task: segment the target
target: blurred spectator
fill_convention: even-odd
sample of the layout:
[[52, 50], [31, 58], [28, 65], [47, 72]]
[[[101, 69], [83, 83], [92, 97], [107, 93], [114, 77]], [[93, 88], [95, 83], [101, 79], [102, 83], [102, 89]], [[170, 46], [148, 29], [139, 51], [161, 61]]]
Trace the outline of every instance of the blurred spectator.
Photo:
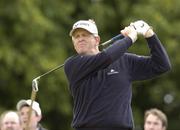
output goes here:
[[29, 120], [29, 116], [30, 108], [32, 100], [28, 99], [29, 100], [21, 100], [18, 102], [16, 107], [19, 113], [20, 119], [22, 123], [23, 130], [26, 130], [28, 127], [28, 130], [45, 130], [47, 129], [43, 128], [41, 124], [40, 123], [42, 116], [41, 109], [39, 103], [35, 101], [33, 101], [31, 114], [30, 118], [31, 117]]
[[15, 111], [13, 111], [9, 110], [11, 111], [6, 111], [1, 114], [0, 119], [0, 130], [22, 130], [19, 116]]
[[166, 130], [168, 125], [168, 121], [166, 116], [165, 113], [164, 113], [160, 110], [156, 108], [151, 108], [153, 109], [150, 109], [145, 112], [144, 119], [144, 130]]

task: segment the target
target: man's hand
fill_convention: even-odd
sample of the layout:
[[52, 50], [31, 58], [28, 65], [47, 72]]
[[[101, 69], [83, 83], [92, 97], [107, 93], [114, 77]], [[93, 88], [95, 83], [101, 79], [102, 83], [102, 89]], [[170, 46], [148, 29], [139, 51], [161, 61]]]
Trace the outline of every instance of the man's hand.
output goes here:
[[121, 33], [125, 36], [126, 36], [130, 37], [133, 43], [137, 40], [137, 32], [133, 26], [127, 26], [129, 27], [125, 27], [122, 31], [121, 29]]
[[136, 29], [137, 33], [142, 35], [146, 38], [151, 37], [153, 34], [154, 36], [154, 33], [152, 29], [147, 23], [142, 20], [137, 20], [139, 21], [135, 21], [135, 22], [130, 24], [130, 26], [132, 26]]

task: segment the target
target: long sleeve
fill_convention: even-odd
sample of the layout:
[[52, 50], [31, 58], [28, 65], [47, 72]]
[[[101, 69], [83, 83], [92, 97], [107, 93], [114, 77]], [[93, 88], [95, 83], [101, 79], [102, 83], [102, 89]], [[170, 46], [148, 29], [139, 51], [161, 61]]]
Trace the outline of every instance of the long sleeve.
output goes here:
[[127, 63], [130, 69], [129, 70], [131, 77], [132, 75], [132, 80], [143, 80], [151, 78], [157, 75], [159, 75], [169, 70], [170, 70], [171, 66], [169, 58], [165, 49], [162, 45], [160, 41], [156, 35], [155, 35], [151, 37], [146, 39], [148, 43], [148, 45], [150, 49], [150, 56], [142, 56], [131, 54], [129, 54], [127, 59], [128, 59]]

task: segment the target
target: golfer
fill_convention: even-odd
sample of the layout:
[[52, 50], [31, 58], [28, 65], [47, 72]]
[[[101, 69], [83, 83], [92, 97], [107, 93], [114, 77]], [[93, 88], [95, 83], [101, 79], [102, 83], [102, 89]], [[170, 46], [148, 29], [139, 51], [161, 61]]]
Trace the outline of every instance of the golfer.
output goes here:
[[[137, 81], [150, 79], [163, 73], [167, 72], [171, 67], [168, 56], [165, 50], [157, 36], [149, 25], [145, 22], [141, 20], [130, 24], [131, 25], [126, 27], [120, 31], [124, 38], [116, 41], [113, 44], [102, 51], [100, 51], [98, 47], [100, 43], [100, 38], [96, 24], [93, 20], [80, 20], [74, 24], [70, 33], [74, 47], [77, 53], [77, 55], [69, 58], [66, 60], [64, 69], [68, 80], [70, 89], [74, 102], [73, 116], [72, 127], [76, 130], [131, 130], [134, 128], [132, 111], [131, 107], [132, 89], [132, 82]], [[146, 40], [151, 54], [148, 56], [142, 56], [126, 52], [132, 46], [138, 46], [138, 43], [134, 43], [137, 39], [138, 34], [143, 35]]]

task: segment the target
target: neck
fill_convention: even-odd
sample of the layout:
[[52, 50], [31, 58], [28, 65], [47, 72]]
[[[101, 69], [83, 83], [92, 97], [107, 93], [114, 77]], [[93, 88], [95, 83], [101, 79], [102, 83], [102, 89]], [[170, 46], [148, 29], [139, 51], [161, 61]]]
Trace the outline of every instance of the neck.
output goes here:
[[90, 55], [95, 55], [99, 53], [100, 52], [98, 46], [85, 54]]
[[95, 55], [101, 52], [98, 50], [94, 50], [84, 53], [81, 54], [85, 55]]

